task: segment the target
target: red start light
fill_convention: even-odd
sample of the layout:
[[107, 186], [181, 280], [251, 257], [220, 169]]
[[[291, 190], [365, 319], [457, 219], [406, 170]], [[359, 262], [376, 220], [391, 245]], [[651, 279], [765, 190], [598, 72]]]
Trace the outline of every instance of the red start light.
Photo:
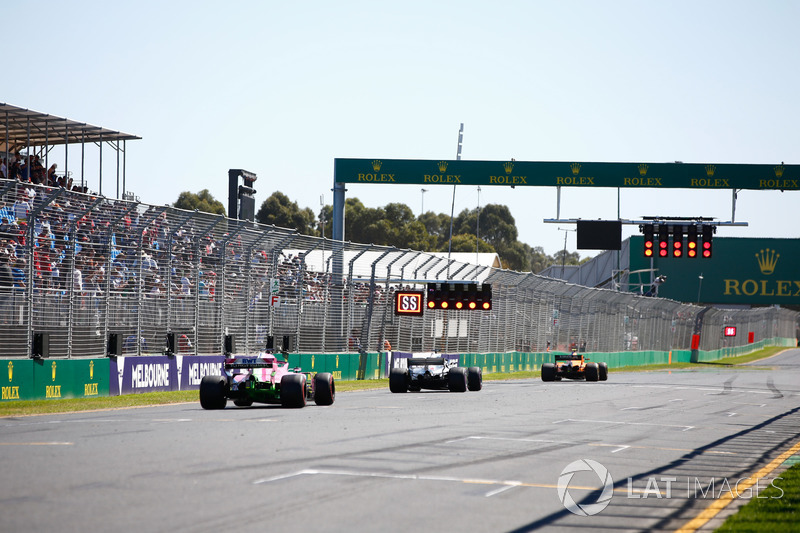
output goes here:
[[435, 306], [435, 302], [433, 301], [429, 301], [427, 305], [428, 305], [429, 308], [433, 309]]
[[477, 305], [476, 302], [472, 301], [470, 301], [468, 305], [469, 305], [469, 309], [475, 309]]
[[456, 302], [455, 305], [456, 309], [461, 309], [463, 307], [463, 303], [459, 301], [460, 302]]
[[707, 258], [711, 256], [711, 254], [710, 250], [705, 250], [704, 249], [703, 256]]
[[448, 303], [446, 301], [442, 301], [444, 302], [441, 302], [441, 308], [443, 309], [447, 309], [448, 307]]
[[664, 249], [668, 248], [666, 247], [668, 246], [666, 241], [660, 241], [659, 244], [660, 248]]
[[488, 302], [483, 302], [482, 306], [484, 310], [486, 310], [490, 309], [491, 304]]

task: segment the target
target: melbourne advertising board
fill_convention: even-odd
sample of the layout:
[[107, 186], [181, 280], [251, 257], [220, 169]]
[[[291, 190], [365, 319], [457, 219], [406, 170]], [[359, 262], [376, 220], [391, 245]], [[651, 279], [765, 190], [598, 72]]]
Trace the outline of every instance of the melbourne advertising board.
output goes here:
[[223, 356], [138, 356], [124, 357], [120, 356], [111, 360], [111, 374], [110, 395], [163, 391], [192, 390], [198, 389], [202, 378], [207, 375], [222, 375]]
[[[652, 260], [656, 275], [666, 275], [667, 279], [658, 289], [658, 296], [689, 303], [745, 304], [758, 305], [800, 305], [800, 239], [736, 238], [714, 236], [713, 242], [713, 254], [711, 258], [657, 257]], [[641, 236], [632, 236], [630, 251], [630, 271], [650, 268], [650, 260], [642, 256], [643, 240]]]

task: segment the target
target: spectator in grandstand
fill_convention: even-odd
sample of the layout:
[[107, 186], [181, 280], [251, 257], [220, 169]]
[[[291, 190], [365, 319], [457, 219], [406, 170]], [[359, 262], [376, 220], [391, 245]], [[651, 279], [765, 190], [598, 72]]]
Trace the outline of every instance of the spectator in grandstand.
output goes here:
[[[128, 353], [136, 352], [136, 334], [127, 336], [123, 344], [123, 352]], [[147, 343], [146, 339], [142, 336], [139, 341], [139, 345], [142, 351], [147, 351]]]
[[18, 196], [14, 204], [13, 208], [14, 214], [16, 219], [21, 220], [26, 220], [28, 213], [32, 210], [32, 206], [29, 200], [30, 196], [25, 192], [24, 192]]
[[7, 163], [7, 159], [4, 157], [0, 163], [0, 179], [7, 179], [8, 175]]
[[51, 187], [58, 187], [56, 174], [57, 164], [54, 163], [47, 171], [47, 185]]
[[180, 293], [182, 297], [191, 297], [191, 289], [192, 285], [188, 275], [188, 271], [184, 270], [180, 280], [181, 284]]
[[12, 304], [12, 294], [14, 282], [13, 274], [9, 262], [9, 254], [5, 248], [0, 251], [0, 320], [7, 324], [11, 313], [9, 311]]
[[19, 152], [17, 152], [14, 157], [14, 161], [10, 163], [9, 168], [9, 179], [21, 179], [21, 160]]
[[74, 269], [73, 270], [73, 290], [75, 294], [82, 294], [83, 290], [83, 276], [81, 268], [82, 268], [82, 261], [76, 260]]
[[44, 167], [41, 162], [39, 155], [35, 155], [32, 159], [29, 156], [29, 164], [31, 168], [31, 181], [36, 184], [43, 184], [47, 185], [46, 180], [46, 172]]
[[6, 224], [11, 224], [15, 219], [13, 209], [9, 207], [6, 202], [0, 201], [0, 233], [4, 233], [8, 230], [2, 226]]

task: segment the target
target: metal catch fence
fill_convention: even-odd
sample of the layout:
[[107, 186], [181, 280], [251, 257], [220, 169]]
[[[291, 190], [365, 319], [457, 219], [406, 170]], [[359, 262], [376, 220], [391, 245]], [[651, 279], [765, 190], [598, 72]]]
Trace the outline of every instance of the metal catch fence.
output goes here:
[[[589, 288], [535, 275], [456, 261], [439, 254], [337, 241], [301, 235], [291, 230], [200, 213], [0, 180], [0, 269], [7, 263], [9, 280], [0, 279], [0, 357], [29, 357], [41, 333], [48, 336], [49, 357], [96, 357], [108, 354], [110, 333], [122, 338], [122, 355], [162, 352], [168, 331], [174, 334], [176, 353], [222, 354], [225, 335], [234, 335], [237, 352], [253, 353], [263, 349], [268, 335], [291, 338], [290, 351], [308, 353], [340, 353], [359, 350], [380, 351], [387, 340], [395, 350], [486, 353], [562, 351], [572, 346], [599, 352], [689, 349], [699, 314], [703, 312], [701, 349], [710, 350], [748, 341], [743, 336], [730, 340], [719, 335], [723, 325], [734, 325], [761, 338], [794, 338], [798, 313], [778, 308], [726, 311], [615, 291]], [[392, 297], [397, 289], [424, 289], [428, 281], [476, 281], [493, 284], [492, 311], [428, 310], [420, 317], [395, 316]]]

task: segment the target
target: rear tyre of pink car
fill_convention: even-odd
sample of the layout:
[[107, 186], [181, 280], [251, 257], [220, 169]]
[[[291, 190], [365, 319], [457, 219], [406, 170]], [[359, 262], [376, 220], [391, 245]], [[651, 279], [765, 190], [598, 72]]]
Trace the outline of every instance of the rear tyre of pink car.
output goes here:
[[335, 398], [335, 386], [334, 379], [331, 373], [317, 373], [314, 378], [314, 400], [317, 405], [333, 405]]
[[305, 392], [306, 378], [305, 374], [286, 374], [280, 381], [281, 392], [280, 395], [282, 407], [301, 408], [306, 405], [306, 397]]
[[201, 406], [205, 409], [212, 410], [225, 408], [227, 401], [225, 391], [227, 382], [225, 378], [221, 376], [204, 376], [201, 381], [199, 393]]

